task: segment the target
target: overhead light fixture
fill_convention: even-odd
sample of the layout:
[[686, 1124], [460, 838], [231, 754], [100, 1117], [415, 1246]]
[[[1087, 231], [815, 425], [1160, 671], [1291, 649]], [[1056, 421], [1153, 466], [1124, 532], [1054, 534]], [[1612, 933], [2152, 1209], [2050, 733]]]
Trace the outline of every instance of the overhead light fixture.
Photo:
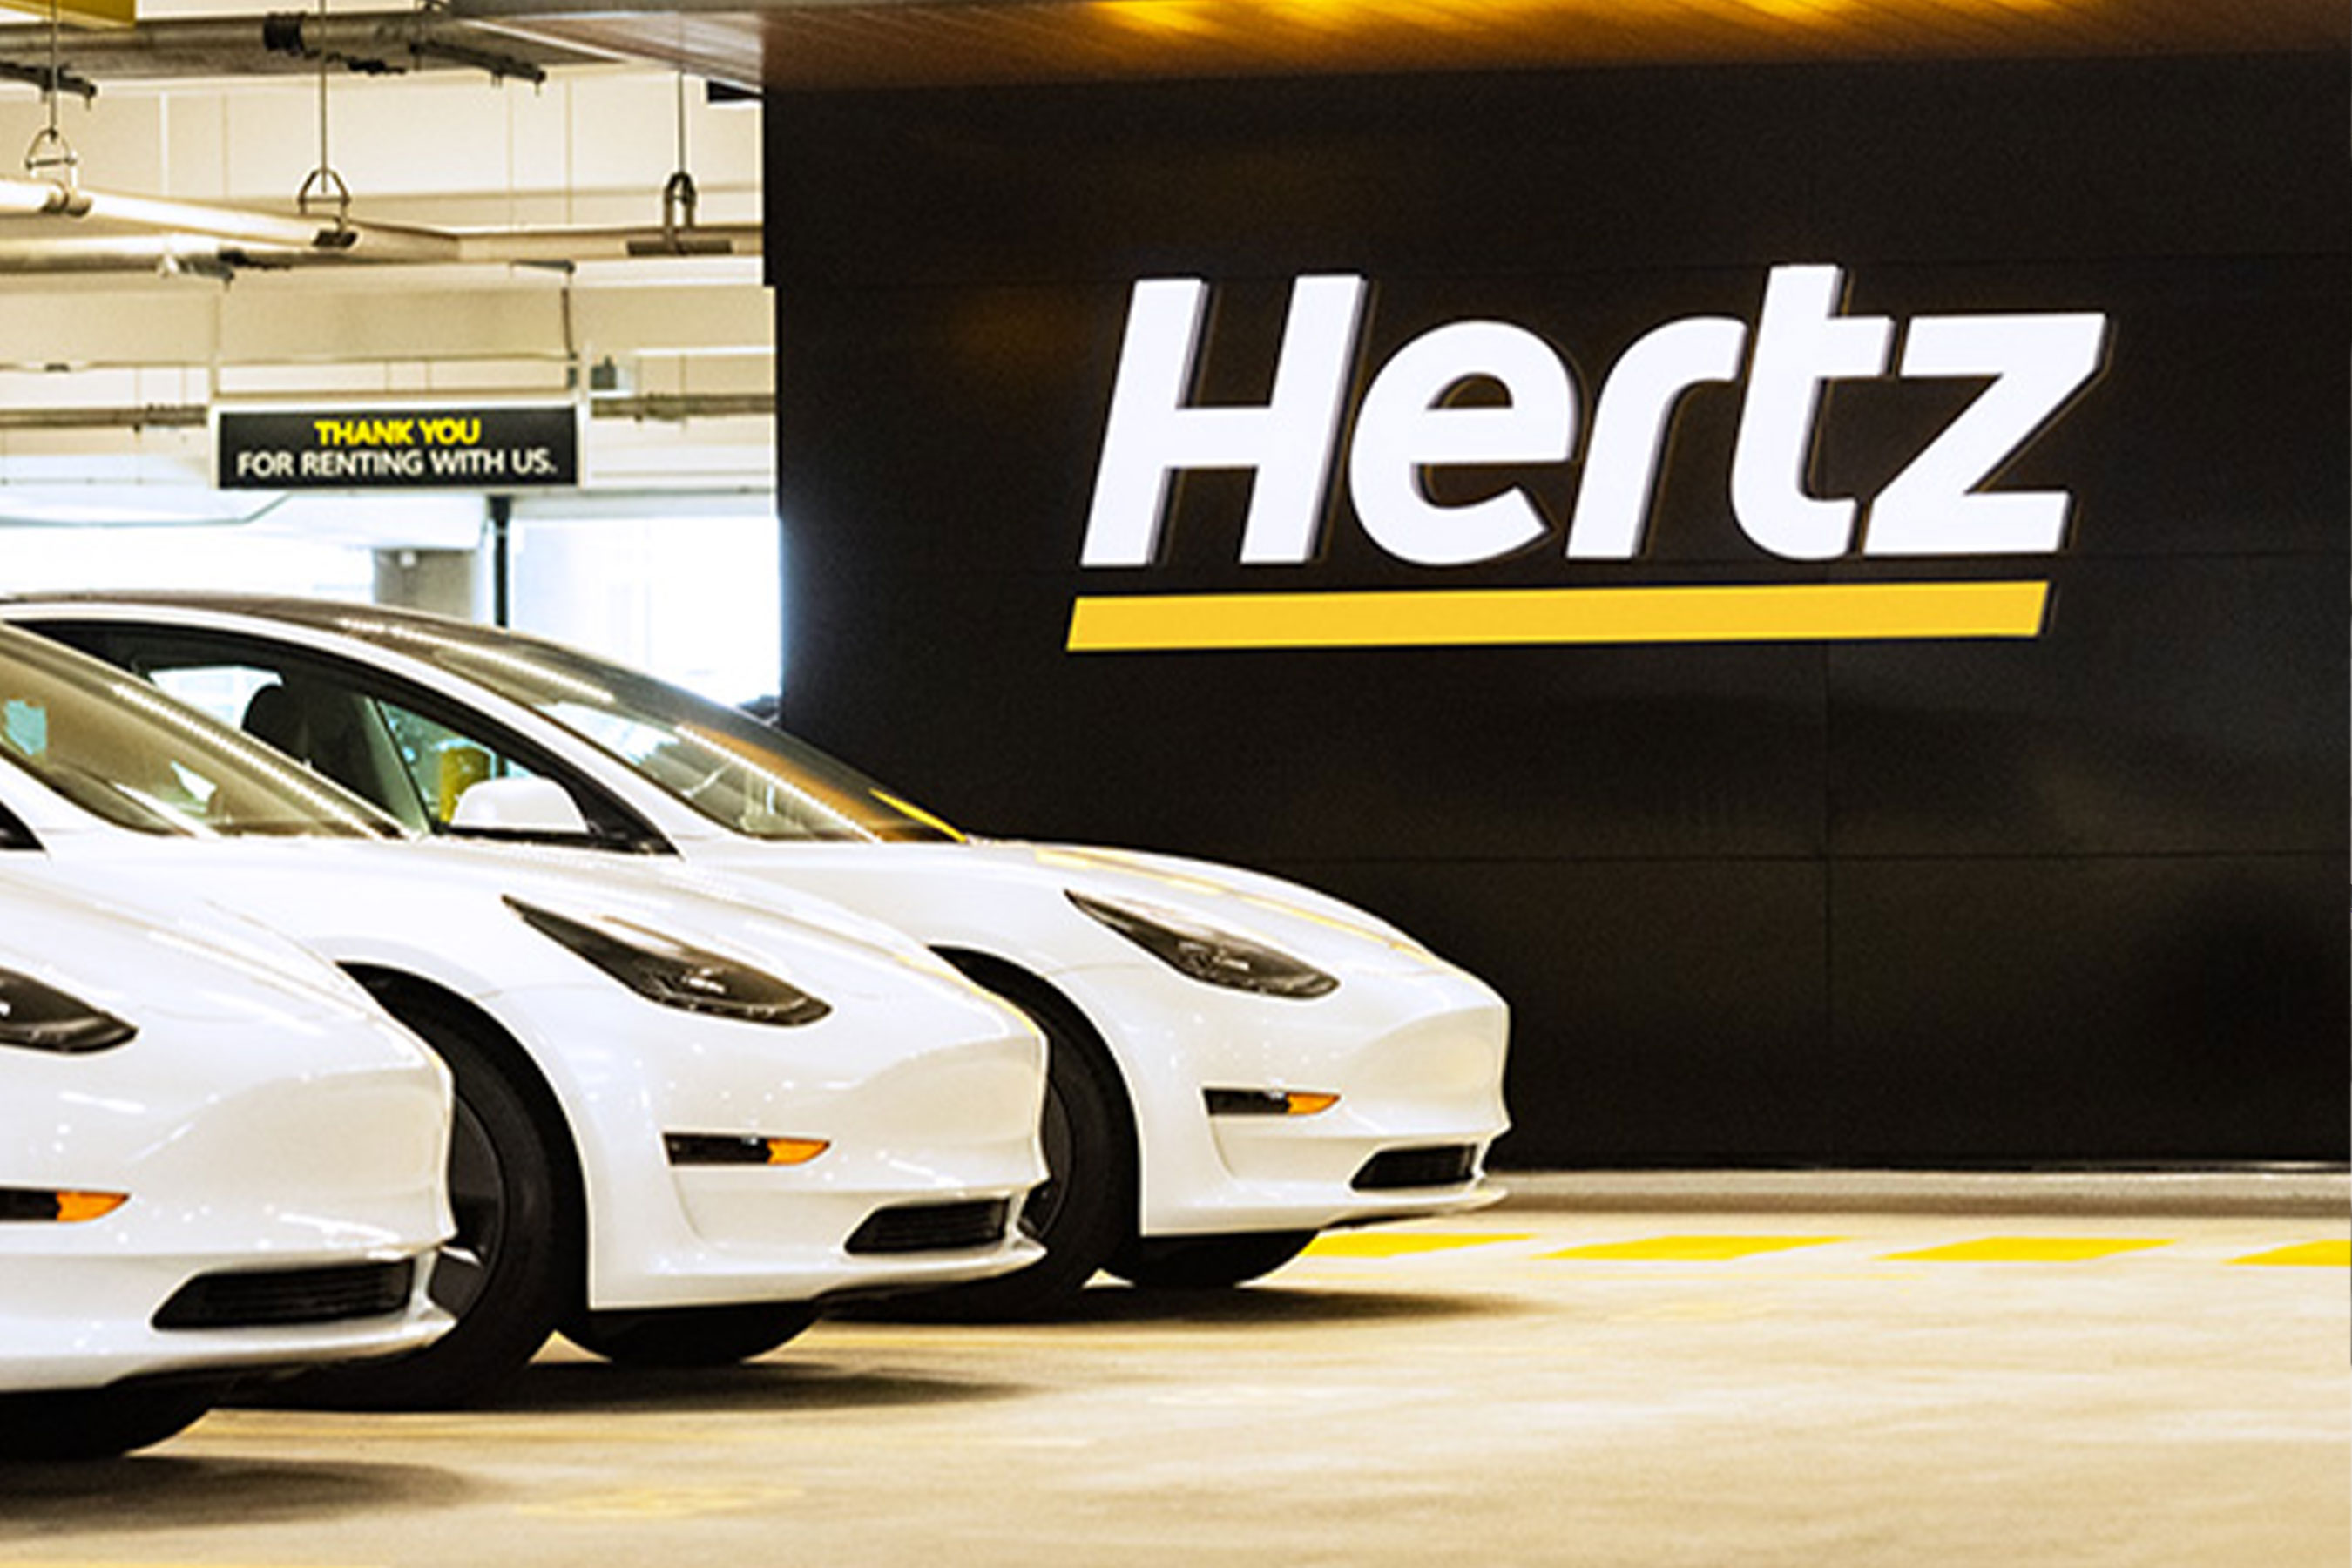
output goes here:
[[731, 254], [733, 247], [728, 237], [697, 229], [698, 190], [688, 167], [688, 117], [684, 69], [677, 72], [676, 149], [677, 166], [666, 182], [662, 195], [662, 229], [660, 238], [632, 239], [626, 242], [626, 253], [633, 257], [661, 256], [722, 256]]
[[248, 524], [257, 521], [284, 501], [283, 495], [246, 492], [232, 496], [205, 489], [100, 482], [79, 485], [0, 486], [0, 526], [42, 528], [195, 528]]

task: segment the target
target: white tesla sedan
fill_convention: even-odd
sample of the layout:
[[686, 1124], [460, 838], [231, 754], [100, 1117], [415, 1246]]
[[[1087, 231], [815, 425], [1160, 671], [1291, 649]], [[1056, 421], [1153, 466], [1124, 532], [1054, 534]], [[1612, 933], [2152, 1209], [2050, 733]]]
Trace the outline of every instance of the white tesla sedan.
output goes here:
[[1162, 856], [971, 839], [893, 792], [780, 731], [634, 671], [548, 641], [416, 613], [289, 599], [96, 596], [0, 604], [0, 616], [66, 640], [211, 708], [425, 831], [532, 835], [638, 854], [650, 850], [822, 895], [906, 931], [1038, 1020], [1054, 1045], [1046, 1132], [1054, 1180], [1030, 1201], [1026, 1220], [1051, 1255], [1025, 1273], [943, 1297], [971, 1312], [1024, 1312], [1052, 1304], [1104, 1266], [1139, 1284], [1203, 1286], [1234, 1282], [1279, 1266], [1322, 1228], [1472, 1207], [1490, 1200], [1483, 1158], [1507, 1123], [1502, 1096], [1507, 1014], [1493, 991], [1379, 919], [1319, 893], [1260, 874]]
[[451, 1104], [447, 1072], [338, 970], [294, 945], [188, 900], [169, 907], [117, 892], [101, 898], [35, 858], [0, 854], [0, 1460], [100, 1458], [160, 1440], [186, 1426], [236, 1384], [325, 1363], [416, 1351], [451, 1323], [426, 1296], [426, 1265], [450, 1227], [442, 1184]]
[[402, 1362], [321, 1373], [312, 1391], [348, 1404], [443, 1405], [478, 1397], [534, 1353], [552, 1328], [613, 1359], [664, 1363], [740, 1360], [790, 1338], [828, 1297], [970, 1281], [1024, 1265], [1039, 1254], [1012, 1222], [1019, 1203], [1045, 1173], [1039, 1143], [1045, 1047], [1029, 1022], [899, 935], [810, 900], [800, 913], [762, 889], [757, 904], [729, 896], [723, 882], [656, 861], [415, 842], [364, 802], [128, 677], [56, 644], [0, 626], [0, 859], [50, 860], [86, 879], [116, 877], [202, 897], [283, 931], [339, 963], [449, 1063], [457, 1101], [448, 1178], [457, 1233], [433, 1269], [433, 1296], [460, 1321], [439, 1342]]

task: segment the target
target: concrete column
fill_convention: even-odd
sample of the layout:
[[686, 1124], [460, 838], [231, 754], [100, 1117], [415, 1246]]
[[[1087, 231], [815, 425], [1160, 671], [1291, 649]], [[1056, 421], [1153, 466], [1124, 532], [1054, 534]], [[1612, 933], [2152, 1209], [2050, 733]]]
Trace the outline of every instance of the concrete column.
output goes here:
[[436, 612], [475, 621], [487, 621], [491, 612], [491, 574], [481, 550], [394, 549], [374, 552], [373, 598], [378, 604]]

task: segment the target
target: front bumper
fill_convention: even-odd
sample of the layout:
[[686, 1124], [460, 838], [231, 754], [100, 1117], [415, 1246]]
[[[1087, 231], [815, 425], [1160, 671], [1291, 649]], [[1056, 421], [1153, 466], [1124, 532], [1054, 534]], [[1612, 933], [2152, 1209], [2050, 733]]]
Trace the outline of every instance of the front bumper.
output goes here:
[[[1223, 994], [1165, 972], [1132, 966], [1068, 973], [1058, 978], [1093, 1017], [1118, 1027], [1113, 1047], [1135, 1093], [1142, 1147], [1140, 1233], [1148, 1237], [1253, 1231], [1319, 1229], [1471, 1209], [1499, 1200], [1482, 1174], [1486, 1149], [1509, 1126], [1501, 1094], [1508, 1027], [1507, 1007], [1486, 986], [1459, 971], [1434, 963], [1348, 974], [1332, 995], [1307, 1002]], [[1309, 1115], [1212, 1114], [1210, 1090], [1301, 1091], [1339, 1097], [1328, 1108]]]
[[[542, 993], [530, 1010], [540, 1026], [563, 1030], [565, 1009], [583, 1009], [562, 1052], [539, 1051], [574, 1123], [590, 1205], [588, 1305], [611, 1310], [788, 1300], [904, 1290], [982, 1279], [1025, 1266], [1042, 1254], [1011, 1223], [1024, 1197], [1046, 1174], [1037, 1135], [1045, 1079], [1043, 1040], [1011, 1011], [975, 999], [945, 1009], [916, 997], [900, 1005], [870, 1002], [801, 1029], [782, 1030], [646, 1008], [640, 1016], [659, 1039], [632, 1043], [611, 1011], [632, 1003], [587, 991], [568, 998]], [[703, 1163], [672, 1155], [666, 1142], [677, 1133], [706, 1142], [772, 1138], [823, 1142], [824, 1152], [801, 1164]]]
[[[49, 1116], [38, 1137], [16, 1138], [0, 1184], [117, 1191], [130, 1195], [114, 1212], [79, 1223], [37, 1221], [0, 1224], [0, 1391], [97, 1388], [128, 1379], [215, 1372], [238, 1373], [401, 1353], [430, 1342], [451, 1321], [425, 1299], [430, 1254], [447, 1230], [441, 1184], [449, 1113], [446, 1074], [387, 1024], [378, 1063], [333, 1071], [252, 1058], [250, 1031], [190, 1032], [163, 1051], [143, 1039], [106, 1057], [40, 1065], [62, 1091], [27, 1094], [17, 1108]], [[210, 1280], [213, 1307], [190, 1310]], [[247, 1063], [239, 1074], [230, 1052], [242, 1048]]]

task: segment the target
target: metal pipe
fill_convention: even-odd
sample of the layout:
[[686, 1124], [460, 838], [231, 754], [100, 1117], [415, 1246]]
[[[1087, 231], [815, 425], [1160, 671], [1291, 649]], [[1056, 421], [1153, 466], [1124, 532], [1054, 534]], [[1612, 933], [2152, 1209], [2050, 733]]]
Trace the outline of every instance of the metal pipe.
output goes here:
[[674, 249], [662, 228], [650, 226], [593, 226], [463, 231], [456, 235], [463, 261], [484, 264], [640, 259], [675, 255], [753, 257], [762, 253], [762, 227], [757, 223], [698, 225], [682, 235], [689, 244]]
[[207, 424], [210, 411], [205, 405], [159, 405], [47, 408], [0, 408], [0, 430], [12, 432], [115, 428], [171, 428], [201, 427]]
[[[312, 71], [322, 58], [365, 74], [460, 68], [538, 82], [546, 66], [596, 62], [600, 57], [553, 42], [520, 38], [427, 12], [389, 11], [337, 14], [325, 20], [283, 14], [262, 17], [184, 17], [142, 20], [131, 28], [78, 34], [72, 45], [76, 71], [100, 79], [142, 79], [165, 77], [287, 75]], [[32, 53], [11, 40], [0, 40], [0, 58], [16, 58]]]
[[69, 188], [48, 182], [0, 178], [0, 216], [63, 217], [123, 226], [160, 237], [193, 236], [268, 249], [295, 252], [325, 251], [359, 259], [415, 262], [453, 262], [460, 259], [461, 247], [456, 237], [426, 229], [379, 225], [323, 226], [313, 220], [159, 198]]
[[690, 418], [751, 417], [773, 416], [776, 400], [772, 393], [650, 395], [591, 398], [589, 411], [593, 418], [683, 423]]
[[[122, 428], [199, 428], [208, 424], [210, 409], [205, 404], [180, 405], [69, 406], [47, 408], [0, 408], [0, 432], [18, 432]], [[729, 417], [768, 417], [774, 414], [774, 396], [767, 394], [682, 394], [592, 398], [588, 408], [593, 418], [667, 422]]]
[[0, 217], [81, 216], [88, 213], [88, 194], [66, 185], [47, 181], [0, 178]]

